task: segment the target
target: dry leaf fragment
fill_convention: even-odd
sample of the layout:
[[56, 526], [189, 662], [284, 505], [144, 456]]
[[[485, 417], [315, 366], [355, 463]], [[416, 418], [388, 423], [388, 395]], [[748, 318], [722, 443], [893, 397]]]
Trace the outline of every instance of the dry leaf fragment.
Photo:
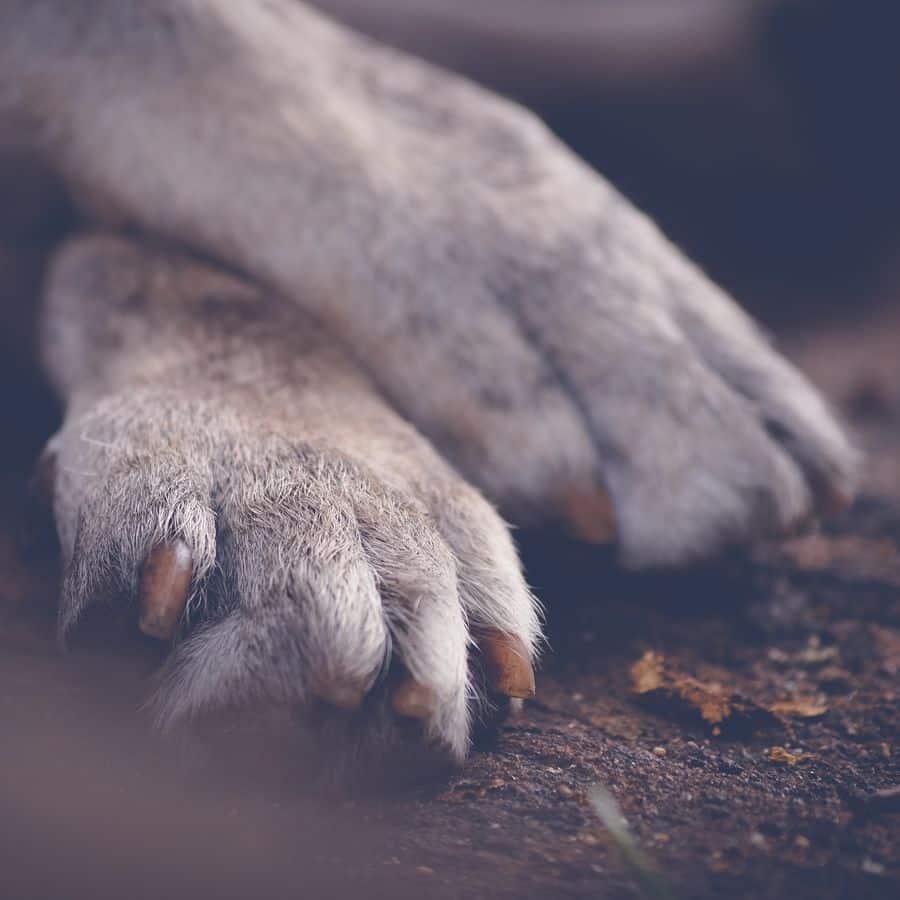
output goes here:
[[634, 693], [645, 694], [662, 687], [663, 681], [663, 672], [664, 660], [662, 656], [652, 651], [648, 651], [631, 667], [631, 672]]
[[805, 718], [817, 718], [823, 716], [828, 710], [827, 704], [814, 698], [796, 698], [791, 700], [774, 703], [770, 708], [771, 713], [781, 716]]
[[792, 753], [781, 746], [775, 746], [768, 749], [767, 753], [767, 757], [771, 762], [782, 765], [795, 766], [801, 760], [802, 755]]
[[718, 734], [725, 727], [742, 726], [748, 730], [775, 723], [774, 718], [768, 710], [728, 689], [718, 682], [706, 682], [681, 672], [668, 665], [663, 655], [648, 650], [631, 668], [632, 688], [636, 694], [668, 711], [672, 709], [697, 715]]

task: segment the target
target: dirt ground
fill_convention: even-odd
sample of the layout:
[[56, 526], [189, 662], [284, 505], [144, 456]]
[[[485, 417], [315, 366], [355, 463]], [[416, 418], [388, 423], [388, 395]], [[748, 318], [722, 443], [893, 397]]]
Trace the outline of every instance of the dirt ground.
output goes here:
[[624, 576], [605, 555], [548, 534], [520, 534], [528, 571], [548, 609], [549, 648], [540, 671], [538, 697], [452, 780], [412, 795], [388, 798], [317, 796], [305, 787], [307, 773], [297, 761], [252, 755], [226, 777], [210, 765], [181, 766], [181, 751], [150, 737], [140, 704], [158, 656], [143, 645], [63, 658], [53, 644], [56, 568], [35, 534], [21, 479], [13, 474], [4, 481], [0, 543], [0, 881], [9, 898], [206, 896], [225, 897], [632, 897], [644, 890], [587, 799], [597, 784], [614, 795], [636, 840], [675, 897], [833, 898], [896, 897], [900, 892], [900, 358], [900, 308], [874, 305], [865, 314], [821, 326], [786, 347], [844, 411], [869, 453], [863, 494], [851, 511], [818, 533], [704, 570], [680, 575]]

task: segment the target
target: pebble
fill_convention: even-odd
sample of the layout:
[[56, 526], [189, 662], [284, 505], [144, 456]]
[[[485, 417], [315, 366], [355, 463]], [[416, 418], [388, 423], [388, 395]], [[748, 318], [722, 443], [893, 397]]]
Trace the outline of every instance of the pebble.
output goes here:
[[655, 746], [652, 750], [653, 754], [658, 757], [665, 757], [667, 754], [666, 748], [661, 746]]
[[884, 865], [869, 858], [865, 858], [861, 864], [862, 871], [868, 874], [879, 876], [885, 874], [885, 867]]
[[861, 793], [851, 796], [849, 801], [851, 805], [860, 810], [864, 810], [872, 814], [895, 812], [900, 811], [900, 784], [882, 788], [870, 793]]

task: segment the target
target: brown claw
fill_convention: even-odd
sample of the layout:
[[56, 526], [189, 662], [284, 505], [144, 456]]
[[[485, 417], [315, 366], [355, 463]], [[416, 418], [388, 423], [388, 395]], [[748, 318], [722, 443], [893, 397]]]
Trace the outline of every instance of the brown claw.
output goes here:
[[836, 518], [848, 510], [852, 505], [855, 498], [852, 491], [831, 486], [825, 490], [819, 498], [820, 515], [826, 519]]
[[788, 527], [785, 531], [784, 537], [788, 539], [809, 535], [822, 521], [827, 521], [838, 517], [847, 511], [854, 503], [855, 495], [851, 492], [831, 486], [819, 490], [816, 496], [815, 509], [810, 511]]
[[183, 541], [177, 540], [157, 546], [150, 552], [143, 566], [140, 585], [140, 599], [139, 628], [145, 635], [165, 641], [171, 640], [175, 633], [188, 601], [193, 574], [193, 563], [191, 551]]
[[591, 486], [586, 489], [579, 487], [574, 487], [563, 494], [562, 499], [563, 517], [573, 536], [578, 539], [593, 544], [609, 544], [615, 540], [617, 531], [614, 507], [605, 489], [599, 486]]
[[479, 632], [477, 639], [483, 660], [485, 671], [492, 686], [497, 693], [512, 698], [526, 699], [534, 696], [536, 691], [535, 678], [528, 651], [522, 640], [514, 635], [504, 633], [494, 629]]
[[320, 680], [314, 687], [314, 694], [321, 700], [341, 710], [348, 712], [354, 712], [360, 709], [366, 696], [367, 691], [352, 684], [343, 683]]
[[411, 676], [400, 684], [394, 691], [392, 701], [394, 711], [401, 717], [424, 720], [430, 718], [437, 711], [438, 699], [436, 692], [431, 688], [416, 681]]

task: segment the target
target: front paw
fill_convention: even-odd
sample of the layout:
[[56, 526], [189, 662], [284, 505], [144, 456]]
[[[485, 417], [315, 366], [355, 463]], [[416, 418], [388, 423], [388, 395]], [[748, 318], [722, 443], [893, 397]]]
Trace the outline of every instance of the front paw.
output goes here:
[[419, 774], [463, 761], [476, 722], [489, 719], [512, 698], [533, 694], [532, 656], [537, 630], [533, 607], [503, 526], [479, 496], [468, 488], [420, 493], [386, 482], [366, 465], [337, 452], [216, 429], [216, 411], [205, 409], [203, 431], [222, 443], [212, 460], [196, 451], [197, 427], [183, 446], [173, 445], [171, 422], [178, 414], [178, 396], [134, 396], [147, 434], [158, 430], [161, 410], [166, 409], [167, 450], [118, 430], [107, 448], [72, 455], [70, 445], [109, 434], [94, 415], [80, 420], [55, 440], [59, 475], [56, 505], [62, 535], [72, 535], [60, 617], [63, 636], [89, 631], [105, 618], [125, 618], [154, 638], [174, 643], [153, 702], [157, 724], [165, 731], [217, 717], [286, 710], [306, 737], [347, 778], [401, 768]]
[[534, 693], [533, 661], [539, 636], [538, 616], [506, 527], [486, 501], [458, 477], [417, 433], [394, 415], [309, 322], [246, 285], [177, 257], [142, 250], [123, 241], [101, 239], [73, 245], [54, 266], [48, 303], [48, 334], [59, 336], [56, 376], [70, 394], [66, 420], [47, 450], [55, 515], [66, 566], [59, 629], [66, 640], [116, 620], [173, 645], [153, 703], [157, 724], [168, 731], [225, 718], [286, 721], [346, 779], [420, 775], [462, 762], [478, 722], [488, 722], [514, 699]]
[[[599, 542], [615, 535], [624, 563], [633, 566], [680, 565], [710, 557], [739, 544], [791, 532], [850, 503], [855, 487], [858, 456], [818, 392], [771, 344], [739, 307], [672, 246], [652, 223], [525, 113], [458, 86], [432, 103], [453, 107], [458, 126], [418, 174], [428, 190], [415, 208], [406, 195], [396, 199], [389, 246], [380, 248], [364, 291], [382, 290], [347, 335], [395, 402], [457, 466], [515, 521], [559, 518], [579, 535]], [[464, 174], [447, 181], [451, 166]]]

